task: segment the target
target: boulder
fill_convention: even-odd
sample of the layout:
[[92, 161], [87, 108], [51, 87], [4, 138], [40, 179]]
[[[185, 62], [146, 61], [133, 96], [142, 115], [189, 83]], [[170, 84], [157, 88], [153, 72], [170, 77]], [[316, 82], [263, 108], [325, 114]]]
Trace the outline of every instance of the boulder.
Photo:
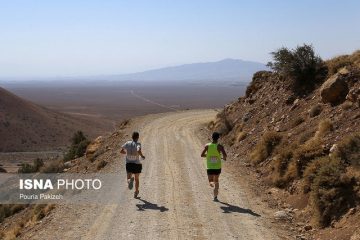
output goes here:
[[274, 213], [274, 218], [277, 220], [289, 220], [293, 217], [287, 212], [282, 210], [280, 211], [278, 211]]
[[325, 81], [321, 87], [320, 94], [323, 102], [325, 103], [329, 103], [333, 105], [335, 105], [343, 102], [345, 99], [349, 91], [347, 84], [341, 75], [337, 74], [335, 74]]
[[91, 159], [94, 155], [95, 153], [100, 147], [104, 139], [102, 136], [100, 136], [98, 137], [88, 145], [86, 150], [85, 155], [87, 159]]
[[351, 89], [348, 94], [347, 93], [346, 100], [347, 100], [354, 103], [358, 104], [359, 107], [360, 105], [360, 88], [356, 88], [358, 89]]

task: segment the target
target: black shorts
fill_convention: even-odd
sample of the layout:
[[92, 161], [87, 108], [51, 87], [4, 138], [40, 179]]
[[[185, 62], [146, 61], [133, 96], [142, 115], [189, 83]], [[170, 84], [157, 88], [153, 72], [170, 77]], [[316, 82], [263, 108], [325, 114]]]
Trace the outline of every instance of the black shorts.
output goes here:
[[142, 164], [130, 163], [126, 163], [126, 169], [127, 173], [141, 173], [142, 169]]
[[221, 169], [207, 169], [207, 174], [210, 175], [220, 175], [221, 171]]

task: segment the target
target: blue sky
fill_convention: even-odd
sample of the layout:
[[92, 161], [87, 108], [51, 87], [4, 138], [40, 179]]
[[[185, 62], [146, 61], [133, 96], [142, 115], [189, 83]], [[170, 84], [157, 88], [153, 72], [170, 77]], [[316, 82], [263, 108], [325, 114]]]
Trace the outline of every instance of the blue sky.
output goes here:
[[0, 0], [0, 77], [46, 77], [130, 73], [155, 68], [187, 63], [215, 61], [227, 58], [237, 58], [267, 63], [270, 59], [269, 52], [283, 46], [292, 48], [301, 43], [311, 43], [324, 59], [341, 54], [350, 53], [360, 48], [360, 1], [356, 0], [337, 1], [333, 0], [271, 1], [261, 0], [246, 1], [226, 0], [104, 0], [100, 1], [82, 0], [12, 0], [4, 1]]

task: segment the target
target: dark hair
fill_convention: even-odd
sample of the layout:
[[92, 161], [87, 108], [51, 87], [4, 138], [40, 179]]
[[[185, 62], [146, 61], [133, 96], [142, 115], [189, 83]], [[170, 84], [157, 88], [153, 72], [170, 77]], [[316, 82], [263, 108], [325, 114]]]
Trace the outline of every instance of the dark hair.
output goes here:
[[213, 132], [212, 137], [213, 141], [217, 141], [220, 137], [220, 134], [217, 132]]
[[139, 133], [135, 131], [132, 133], [132, 138], [135, 142], [136, 141], [139, 139]]

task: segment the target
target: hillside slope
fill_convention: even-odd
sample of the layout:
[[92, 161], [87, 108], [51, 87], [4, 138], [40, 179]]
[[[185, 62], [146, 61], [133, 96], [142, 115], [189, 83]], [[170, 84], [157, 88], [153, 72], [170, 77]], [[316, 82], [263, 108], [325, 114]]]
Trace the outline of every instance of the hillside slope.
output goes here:
[[4, 89], [0, 87], [0, 140], [0, 152], [21, 151], [34, 151], [52, 149], [67, 146], [72, 135], [76, 130], [81, 130], [91, 137], [93, 137], [111, 129], [111, 123], [101, 120], [77, 117], [56, 112], [24, 100]]
[[[245, 96], [227, 105], [217, 116], [216, 120], [210, 123], [210, 128], [221, 132], [232, 151], [239, 157], [235, 167], [241, 167], [245, 164], [255, 172], [268, 189], [269, 193], [282, 204], [296, 210], [293, 217], [303, 224], [308, 225], [305, 229], [309, 230], [319, 227], [333, 226], [330, 230], [326, 228], [314, 233], [320, 239], [349, 239], [360, 226], [359, 216], [360, 178], [359, 166], [360, 152], [360, 51], [350, 56], [344, 56], [328, 61], [329, 74], [325, 82], [321, 83], [311, 92], [300, 96], [295, 94], [289, 86], [287, 81], [274, 72], [259, 72], [254, 75]], [[331, 100], [337, 96], [336, 102]]]

